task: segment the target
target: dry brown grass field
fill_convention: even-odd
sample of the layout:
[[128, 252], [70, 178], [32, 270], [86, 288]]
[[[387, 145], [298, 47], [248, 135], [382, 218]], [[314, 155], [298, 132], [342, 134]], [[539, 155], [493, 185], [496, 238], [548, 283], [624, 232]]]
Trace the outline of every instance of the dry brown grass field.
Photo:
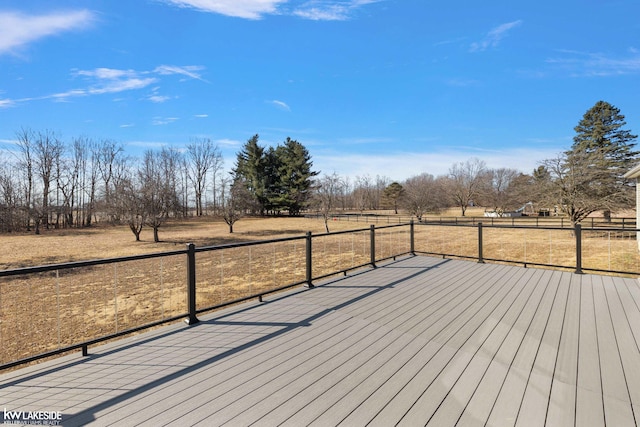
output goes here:
[[[186, 313], [186, 255], [180, 255], [100, 265], [88, 268], [62, 269], [47, 273], [0, 278], [0, 364]], [[276, 218], [244, 218], [236, 223], [232, 235], [224, 221], [207, 218], [168, 223], [160, 229], [161, 242], [153, 243], [151, 230], [143, 230], [141, 242], [135, 242], [133, 234], [125, 227], [97, 227], [79, 230], [47, 230], [40, 235], [26, 234], [1, 235], [4, 250], [0, 255], [0, 269], [181, 250], [190, 242], [199, 247], [240, 242], [303, 236], [308, 230], [317, 235], [325, 232], [324, 223], [317, 219], [280, 217]], [[302, 282], [305, 277], [305, 240], [296, 240], [197, 253], [196, 261], [198, 308], [210, 307], [288, 284]], [[504, 260], [569, 266], [575, 265], [575, 239], [571, 230], [512, 230], [486, 227], [484, 231], [484, 257]], [[367, 263], [370, 259], [369, 230], [313, 238], [313, 276], [317, 277]], [[583, 265], [588, 268], [633, 271], [640, 271], [640, 263], [634, 232], [586, 234], [583, 244]], [[477, 257], [477, 228], [437, 226], [416, 226], [416, 250]], [[409, 251], [409, 227], [393, 227], [376, 231], [376, 251], [378, 259]], [[331, 232], [368, 228], [368, 222], [330, 221]], [[482, 215], [472, 209], [467, 215]], [[453, 211], [447, 215], [459, 215], [459, 211]]]
[[[0, 269], [6, 269], [55, 263], [116, 257], [184, 249], [187, 243], [194, 243], [197, 247], [282, 237], [303, 235], [308, 231], [315, 233], [325, 233], [323, 222], [313, 219], [287, 217], [243, 218], [234, 225], [234, 233], [230, 234], [227, 225], [220, 219], [205, 217], [176, 222], [168, 222], [161, 227], [159, 234], [161, 242], [154, 243], [151, 229], [147, 228], [143, 229], [140, 242], [136, 242], [132, 233], [126, 226], [97, 226], [83, 229], [45, 230], [39, 235], [23, 233], [17, 233], [0, 235], [0, 240], [4, 249], [0, 255]], [[358, 224], [333, 221], [330, 225], [330, 230], [335, 231], [356, 228]], [[360, 224], [361, 228], [367, 224]]]

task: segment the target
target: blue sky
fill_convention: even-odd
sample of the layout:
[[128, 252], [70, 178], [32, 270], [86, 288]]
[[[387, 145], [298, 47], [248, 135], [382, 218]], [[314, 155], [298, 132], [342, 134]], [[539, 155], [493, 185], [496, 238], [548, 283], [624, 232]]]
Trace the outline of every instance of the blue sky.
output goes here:
[[0, 6], [0, 144], [9, 149], [20, 128], [52, 131], [65, 140], [80, 136], [118, 141], [132, 156], [164, 145], [182, 148], [194, 138], [209, 138], [217, 143], [230, 169], [242, 144], [257, 132], [263, 145], [276, 145], [289, 136], [307, 146], [317, 171], [353, 177], [382, 175], [397, 181], [424, 172], [444, 175], [453, 163], [477, 156], [491, 167], [509, 167], [529, 172], [541, 161], [570, 147], [578, 120], [600, 99], [619, 107], [634, 135], [640, 133], [640, 4], [635, 0], [581, 0], [522, 2], [508, 1], [348, 0], [3, 0]]

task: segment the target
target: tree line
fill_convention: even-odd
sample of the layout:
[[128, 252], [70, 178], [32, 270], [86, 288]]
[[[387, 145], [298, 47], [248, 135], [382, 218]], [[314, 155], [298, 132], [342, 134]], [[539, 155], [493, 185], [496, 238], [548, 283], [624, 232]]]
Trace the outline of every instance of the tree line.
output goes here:
[[[602, 211], [605, 217], [618, 210], [632, 208], [635, 204], [635, 183], [625, 180], [623, 176], [639, 162], [638, 153], [634, 148], [637, 137], [625, 128], [625, 118], [618, 108], [604, 101], [599, 101], [587, 111], [574, 129], [576, 133], [571, 147], [554, 158], [541, 161], [538, 167], [529, 174], [510, 168], [489, 169], [481, 159], [473, 158], [453, 164], [447, 174], [436, 177], [427, 173], [411, 177], [403, 182], [393, 182], [385, 187], [380, 200], [383, 207], [396, 209], [402, 208], [419, 220], [427, 213], [437, 213], [445, 208], [456, 206], [460, 208], [461, 216], [465, 216], [467, 208], [472, 205], [483, 206], [501, 216], [506, 212], [522, 209], [530, 205], [536, 211], [544, 210], [566, 215], [575, 225], [596, 211]], [[342, 199], [347, 193], [348, 183], [336, 174], [325, 175], [318, 180], [315, 204], [318, 211], [322, 213], [328, 232], [328, 220], [332, 212], [339, 208]]]
[[22, 129], [16, 133], [15, 146], [3, 152], [0, 167], [0, 232], [33, 231], [38, 234], [44, 228], [89, 227], [96, 222], [128, 225], [138, 241], [143, 225], [154, 229], [154, 238], [158, 240], [158, 228], [167, 218], [218, 212], [221, 208], [228, 180], [223, 174], [223, 158], [217, 146], [208, 139], [192, 139], [183, 152], [173, 148], [146, 151], [140, 159], [127, 156], [122, 146], [113, 140], [97, 140], [87, 137], [78, 137], [65, 142], [52, 131], [34, 131], [30, 129]]
[[309, 211], [322, 213], [328, 231], [328, 219], [333, 212], [352, 210], [401, 209], [420, 219], [427, 213], [436, 213], [445, 208], [458, 205], [463, 216], [470, 205], [483, 206], [499, 214], [529, 205], [542, 209], [556, 209], [577, 223], [598, 209], [606, 213], [634, 206], [634, 184], [623, 179], [623, 175], [638, 162], [638, 152], [634, 150], [636, 136], [631, 134], [619, 109], [601, 100], [586, 112], [576, 127], [573, 146], [555, 158], [543, 160], [530, 175], [513, 168], [489, 169], [481, 159], [473, 158], [454, 163], [446, 174], [436, 177], [426, 172], [396, 183], [386, 176], [359, 176], [354, 179], [314, 171], [310, 153], [299, 141], [289, 138], [276, 147], [262, 147], [257, 134], [249, 138], [237, 154], [234, 166], [229, 173], [223, 170], [224, 160], [218, 147], [208, 138], [194, 138], [181, 150], [168, 147], [146, 151], [140, 159], [127, 156], [122, 146], [114, 141], [78, 137], [65, 142], [53, 132], [22, 129], [16, 133], [15, 147], [3, 152], [0, 167], [0, 232], [31, 231], [39, 233], [42, 228], [90, 227], [95, 221], [127, 225], [138, 241], [143, 227], [153, 228], [155, 242], [159, 240], [158, 230], [168, 218], [215, 215], [223, 217], [232, 233], [234, 223], [246, 214], [280, 214], [297, 215]]

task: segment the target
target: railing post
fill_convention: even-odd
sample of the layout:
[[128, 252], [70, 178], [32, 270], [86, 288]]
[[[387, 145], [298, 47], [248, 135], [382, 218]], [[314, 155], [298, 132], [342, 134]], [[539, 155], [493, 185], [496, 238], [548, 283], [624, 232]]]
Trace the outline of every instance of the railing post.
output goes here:
[[370, 258], [371, 258], [370, 262], [372, 267], [376, 269], [376, 257], [375, 236], [375, 225], [370, 225]]
[[415, 227], [413, 219], [411, 220], [410, 221], [410, 251], [411, 255], [415, 255], [415, 232], [414, 234]]
[[306, 234], [306, 259], [305, 263], [306, 267], [306, 277], [305, 275], [306, 286], [309, 288], [314, 288], [312, 281], [312, 234], [310, 230]]
[[583, 274], [582, 267], [582, 233], [581, 224], [575, 224], [574, 230], [576, 241], [576, 267], [575, 274]]
[[195, 250], [195, 244], [189, 243], [187, 246], [187, 295], [188, 313], [188, 317], [184, 322], [190, 325], [196, 324], [200, 321], [196, 316], [196, 273]]
[[483, 226], [482, 222], [478, 222], [478, 263], [484, 263], [483, 254]]

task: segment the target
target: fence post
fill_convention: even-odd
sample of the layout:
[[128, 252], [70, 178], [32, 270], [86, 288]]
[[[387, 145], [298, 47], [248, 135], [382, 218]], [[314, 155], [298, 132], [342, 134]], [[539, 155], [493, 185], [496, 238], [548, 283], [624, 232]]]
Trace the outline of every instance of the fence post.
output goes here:
[[576, 267], [575, 274], [583, 274], [582, 267], [582, 233], [581, 224], [575, 224], [575, 229], [574, 229], [576, 241]]
[[482, 222], [478, 222], [478, 263], [484, 263], [483, 254], [483, 226]]
[[375, 225], [370, 225], [370, 252], [371, 258], [370, 262], [372, 267], [376, 269], [376, 257], [375, 236]]
[[415, 235], [414, 233], [415, 227], [413, 219], [411, 220], [410, 221], [410, 253], [415, 256]]
[[306, 262], [305, 260], [306, 268], [306, 277], [305, 279], [307, 288], [314, 288], [312, 281], [312, 232], [308, 231], [306, 234]]
[[195, 250], [195, 244], [189, 243], [187, 246], [187, 295], [188, 313], [188, 317], [184, 322], [190, 325], [196, 324], [200, 321], [196, 316], [196, 273]]

